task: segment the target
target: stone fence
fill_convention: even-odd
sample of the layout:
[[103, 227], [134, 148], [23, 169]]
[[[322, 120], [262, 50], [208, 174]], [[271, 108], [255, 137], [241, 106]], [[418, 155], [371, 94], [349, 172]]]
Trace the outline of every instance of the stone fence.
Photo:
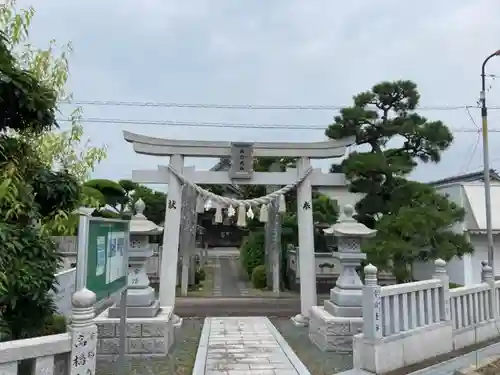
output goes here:
[[382, 373], [404, 367], [443, 354], [500, 336], [499, 316], [500, 290], [500, 281], [494, 282], [491, 268], [483, 262], [482, 273], [483, 283], [474, 286], [449, 289], [449, 281], [445, 267], [447, 263], [439, 259], [435, 261], [435, 271], [432, 279], [398, 285], [380, 286], [377, 279], [377, 268], [372, 265], [365, 266], [365, 284], [363, 290], [363, 332], [353, 337], [354, 367], [377, 373]]
[[42, 375], [62, 375], [95, 374], [97, 341], [97, 326], [94, 322], [94, 307], [96, 300], [95, 294], [87, 289], [83, 289], [74, 294], [72, 298], [72, 311], [70, 331], [66, 333], [19, 340], [0, 342], [0, 374], [11, 375], [23, 374]]

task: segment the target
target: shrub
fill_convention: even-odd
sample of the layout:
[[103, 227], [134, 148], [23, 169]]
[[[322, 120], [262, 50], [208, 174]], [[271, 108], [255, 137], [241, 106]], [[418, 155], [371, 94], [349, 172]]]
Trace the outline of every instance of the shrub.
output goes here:
[[263, 289], [267, 286], [267, 282], [266, 269], [265, 265], [259, 265], [254, 268], [251, 277], [252, 284], [254, 288], [259, 289]]
[[45, 335], [50, 335], [64, 333], [67, 331], [67, 322], [65, 317], [60, 315], [53, 315], [47, 319], [43, 333]]
[[206, 279], [206, 273], [204, 269], [202, 268], [198, 268], [195, 272], [195, 284], [197, 285], [199, 284]]
[[247, 273], [250, 278], [254, 269], [254, 268], [265, 263], [265, 250], [264, 246], [265, 240], [265, 235], [263, 231], [250, 232], [248, 236], [244, 241], [240, 249], [240, 255], [243, 268]]

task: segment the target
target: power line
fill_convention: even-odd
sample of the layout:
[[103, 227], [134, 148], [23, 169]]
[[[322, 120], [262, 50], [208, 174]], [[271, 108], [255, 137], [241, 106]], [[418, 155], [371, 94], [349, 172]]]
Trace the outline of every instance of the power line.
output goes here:
[[[279, 129], [288, 130], [292, 129], [297, 130], [325, 130], [328, 125], [320, 125], [314, 124], [310, 125], [300, 124], [267, 124], [245, 123], [210, 122], [183, 121], [163, 120], [135, 120], [125, 119], [103, 118], [82, 118], [81, 121], [89, 123], [118, 124], [143, 125], [168, 126], [204, 127], [217, 128], [241, 128], [264, 129]], [[462, 133], [478, 133], [480, 130], [476, 128], [457, 128], [455, 129], [449, 129], [453, 132]], [[63, 118], [58, 118], [57, 122], [71, 122], [71, 119]], [[500, 132], [500, 129], [490, 129], [489, 132], [494, 133]]]
[[[64, 101], [60, 104], [69, 104], [85, 106], [111, 106], [134, 107], [149, 107], [172, 108], [186, 108], [209, 109], [253, 110], [339, 110], [350, 105], [271, 105], [249, 104], [227, 104], [205, 103], [189, 103], [167, 102], [128, 101], [112, 101], [90, 100], [77, 100], [75, 101]], [[417, 110], [425, 110], [444, 111], [457, 110], [469, 108], [477, 108], [477, 104], [473, 105], [446, 105], [424, 106], [417, 108]], [[499, 110], [500, 106], [488, 106], [492, 110]]]

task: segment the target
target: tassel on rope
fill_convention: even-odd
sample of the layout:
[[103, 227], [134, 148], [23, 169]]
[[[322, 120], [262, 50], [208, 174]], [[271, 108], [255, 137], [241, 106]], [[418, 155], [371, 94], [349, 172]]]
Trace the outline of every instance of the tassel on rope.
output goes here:
[[263, 223], [266, 223], [268, 220], [268, 208], [266, 204], [263, 204], [260, 209], [259, 217], [259, 221]]
[[246, 212], [244, 204], [240, 204], [238, 209], [238, 213], [237, 226], [242, 227], [246, 227]]
[[217, 204], [215, 216], [215, 222], [218, 223], [222, 223], [223, 221], [222, 207], [221, 204]]
[[236, 212], [233, 206], [231, 204], [228, 208], [228, 217], [234, 217], [236, 213]]
[[255, 217], [252, 209], [250, 205], [249, 207], [246, 214], [248, 219], [252, 220]]
[[196, 212], [199, 213], [204, 213], [205, 211], [204, 205], [205, 203], [203, 198], [200, 194], [199, 196], [197, 196], [196, 208]]
[[213, 207], [213, 205], [211, 200], [210, 198], [205, 202], [204, 207], [205, 211], [210, 211]]
[[281, 194], [279, 198], [279, 207], [278, 211], [281, 213], [285, 213], [286, 211], [286, 206], [285, 195], [283, 194]]

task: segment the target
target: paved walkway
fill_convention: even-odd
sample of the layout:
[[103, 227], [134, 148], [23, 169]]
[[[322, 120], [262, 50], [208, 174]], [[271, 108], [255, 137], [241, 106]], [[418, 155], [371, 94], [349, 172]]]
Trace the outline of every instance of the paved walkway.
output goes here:
[[206, 318], [200, 340], [193, 375], [311, 375], [267, 317], [244, 317], [240, 318]]
[[241, 281], [238, 272], [238, 258], [235, 256], [216, 256], [214, 263], [214, 285], [212, 295], [219, 297], [239, 297], [248, 295], [248, 288], [245, 282]]

